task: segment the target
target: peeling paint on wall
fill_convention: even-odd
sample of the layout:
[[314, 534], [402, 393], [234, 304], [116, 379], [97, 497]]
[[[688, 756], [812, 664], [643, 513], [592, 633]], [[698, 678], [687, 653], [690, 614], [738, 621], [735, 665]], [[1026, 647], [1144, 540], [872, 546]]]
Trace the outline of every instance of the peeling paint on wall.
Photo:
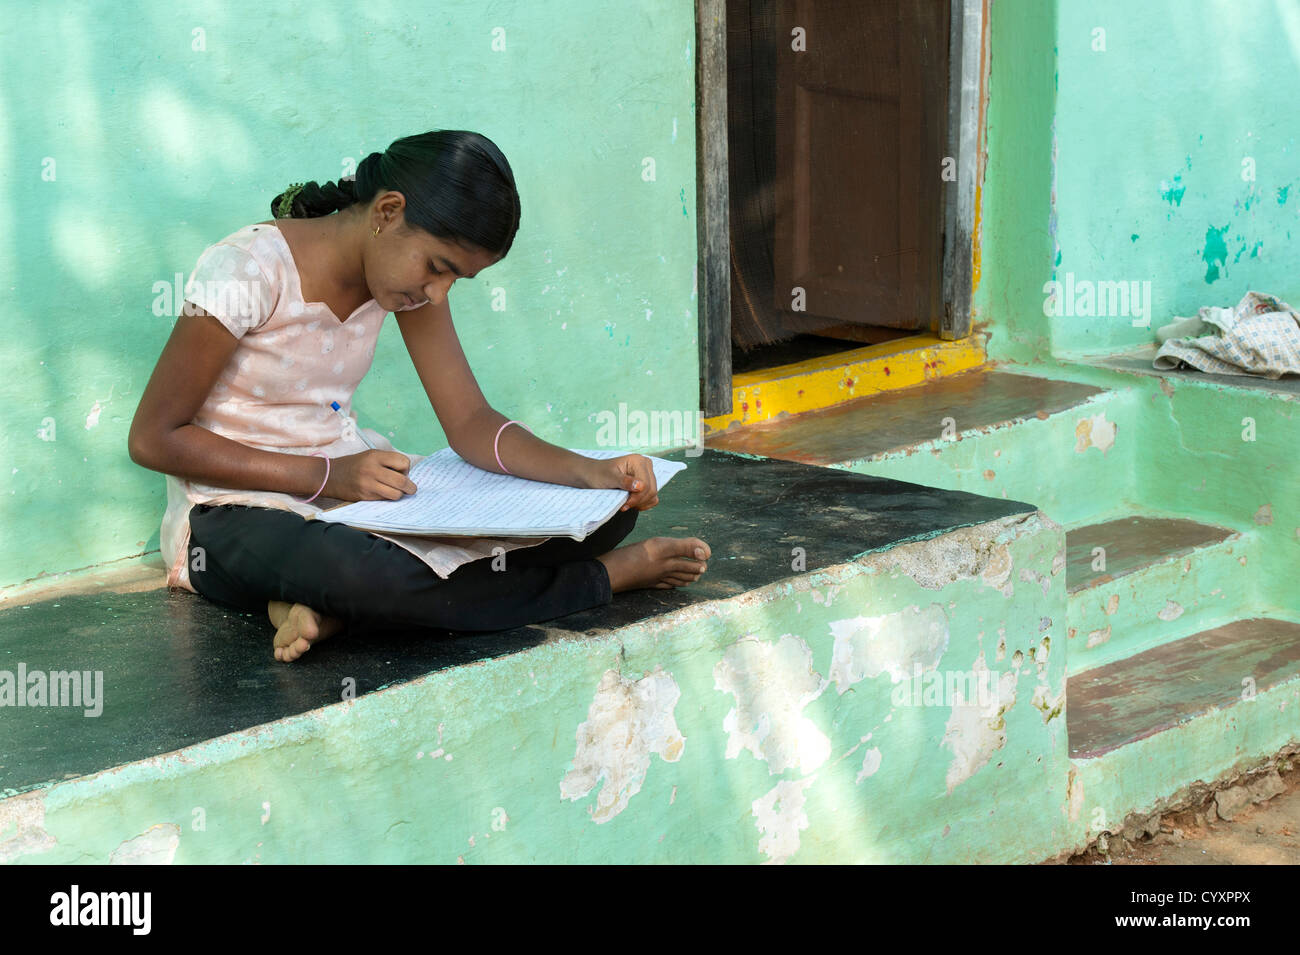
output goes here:
[[1036, 530], [1035, 523], [1052, 530], [1055, 526], [1041, 511], [1004, 518], [972, 527], [963, 528], [929, 539], [899, 546], [882, 553], [863, 556], [859, 560], [865, 567], [882, 572], [898, 571], [910, 577], [925, 589], [938, 590], [958, 580], [989, 575], [987, 583], [1009, 596], [1010, 585], [1005, 589], [996, 582], [1011, 574], [1010, 551], [1002, 552], [1009, 538], [1017, 537], [1027, 528]]
[[1172, 600], [1167, 600], [1165, 606], [1157, 613], [1157, 617], [1161, 620], [1167, 622], [1171, 622], [1181, 617], [1184, 612], [1184, 608], [1178, 603]]
[[772, 790], [752, 803], [752, 814], [756, 819], [757, 828], [762, 835], [759, 841], [759, 849], [768, 856], [767, 864], [783, 864], [800, 848], [799, 832], [808, 828], [809, 822], [804, 810], [805, 800], [804, 790], [814, 781], [815, 775], [799, 780], [780, 780]]
[[1075, 767], [1071, 766], [1068, 770], [1067, 791], [1067, 809], [1068, 817], [1071, 822], [1077, 822], [1081, 815], [1084, 801], [1083, 783]]
[[874, 747], [865, 752], [862, 767], [855, 780], [856, 783], [860, 783], [865, 779], [875, 774], [879, 769], [882, 764], [882, 754], [878, 748]]
[[1101, 412], [1096, 415], [1080, 420], [1075, 428], [1076, 444], [1074, 449], [1076, 453], [1083, 453], [1090, 447], [1094, 447], [1106, 454], [1113, 446], [1116, 436], [1117, 426], [1106, 419], [1105, 412]]
[[172, 822], [153, 826], [136, 836], [121, 843], [112, 853], [109, 862], [114, 865], [171, 865], [180, 841], [180, 827]]
[[812, 651], [803, 640], [791, 634], [785, 634], [775, 643], [765, 643], [751, 636], [743, 638], [731, 646], [713, 669], [716, 689], [733, 695], [736, 703], [724, 719], [723, 728], [729, 734], [725, 758], [734, 759], [743, 748], [768, 763], [769, 773], [774, 775], [796, 766], [805, 774], [820, 767], [830, 755], [831, 742], [810, 718], [803, 715], [803, 709], [821, 694], [827, 684], [812, 668]]
[[44, 822], [45, 813], [43, 792], [36, 792], [0, 801], [0, 863], [7, 863], [23, 856], [41, 852], [54, 846], [57, 841], [46, 832]]
[[1172, 182], [1163, 179], [1159, 186], [1160, 198], [1173, 206], [1180, 206], [1182, 198], [1186, 190], [1186, 186], [1181, 180], [1181, 174], [1175, 174]]
[[1065, 570], [1067, 562], [1065, 551], [1061, 550], [1056, 553], [1053, 557], [1051, 572], [1051, 576], [1055, 577], [1061, 572]]
[[941, 604], [933, 603], [924, 608], [915, 605], [894, 613], [872, 617], [859, 616], [831, 622], [830, 626], [834, 641], [829, 677], [841, 695], [857, 682], [888, 672], [893, 683], [912, 678], [915, 671], [924, 672], [936, 669], [949, 643], [948, 617]]
[[572, 766], [560, 783], [561, 798], [575, 801], [588, 795], [603, 780], [595, 805], [590, 809], [594, 823], [607, 822], [627, 807], [630, 798], [639, 792], [648, 771], [652, 752], [668, 763], [679, 760], [686, 742], [675, 722], [674, 709], [680, 697], [680, 690], [671, 675], [657, 668], [640, 680], [625, 679], [614, 669], [605, 672], [588, 711], [588, 718], [576, 729], [577, 748]]
[[1046, 724], [1055, 718], [1059, 717], [1062, 711], [1065, 693], [1063, 688], [1060, 692], [1053, 694], [1049, 685], [1044, 681], [1036, 685], [1030, 702], [1032, 706], [1041, 712], [1043, 723]]
[[1035, 583], [1039, 584], [1045, 596], [1049, 593], [1051, 585], [1051, 580], [1050, 576], [1038, 573], [1030, 568], [1022, 568], [1019, 575], [1021, 581], [1028, 583]]
[[1013, 568], [1013, 559], [1008, 545], [1004, 543], [994, 548], [990, 555], [988, 563], [981, 577], [982, 581], [988, 586], [1003, 593], [1007, 598], [1014, 595], [1014, 584], [1010, 582], [1011, 573]]
[[1064, 709], [1065, 693], [1065, 685], [1053, 695], [1048, 679], [1047, 666], [1051, 643], [1050, 637], [1044, 637], [1036, 651], [1031, 649], [1031, 655], [1038, 670], [1038, 681], [1031, 698], [1030, 704], [1041, 712], [1044, 725], [1061, 715]]
[[[1013, 671], [1001, 674], [997, 683], [998, 693], [997, 712], [991, 716], [978, 700], [966, 703], [959, 688], [941, 745], [949, 748], [955, 754], [946, 776], [947, 794], [951, 794], [955, 787], [968, 779], [991, 759], [993, 753], [1004, 746], [1006, 742], [1004, 715], [1015, 703], [1017, 676]], [[977, 674], [988, 670], [982, 650], [971, 669]]]
[[835, 597], [842, 588], [840, 585], [832, 584], [827, 587], [824, 595], [820, 590], [814, 588], [811, 592], [811, 597], [814, 603], [818, 603], [828, 607], [831, 605]]
[[1205, 239], [1205, 245], [1201, 255], [1202, 260], [1206, 263], [1206, 272], [1204, 280], [1207, 284], [1212, 284], [1221, 277], [1221, 267], [1225, 266], [1228, 253], [1224, 237], [1229, 228], [1229, 224], [1217, 229], [1212, 225], [1207, 228]]

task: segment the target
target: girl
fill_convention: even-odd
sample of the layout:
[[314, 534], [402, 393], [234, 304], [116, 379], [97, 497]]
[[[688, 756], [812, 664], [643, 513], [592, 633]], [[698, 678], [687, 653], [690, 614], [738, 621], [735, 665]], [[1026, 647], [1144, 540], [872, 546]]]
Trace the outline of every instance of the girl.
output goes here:
[[[541, 622], [609, 602], [617, 591], [689, 585], [703, 573], [711, 550], [700, 538], [655, 538], [619, 547], [641, 511], [659, 502], [650, 460], [637, 454], [597, 461], [543, 441], [488, 406], [469, 368], [453, 327], [446, 296], [456, 277], [473, 277], [508, 254], [518, 227], [521, 208], [510, 166], [494, 143], [474, 132], [443, 130], [407, 137], [363, 159], [354, 176], [334, 183], [295, 185], [272, 202], [273, 220], [248, 225], [204, 250], [186, 288], [186, 302], [141, 399], [128, 436], [132, 461], [167, 475], [168, 502], [160, 534], [169, 583], [241, 611], [266, 609], [275, 629], [274, 658], [289, 662], [343, 627], [497, 630]], [[390, 310], [452, 450], [479, 468], [567, 486], [626, 489], [631, 495], [622, 510], [586, 540], [439, 538], [378, 534], [312, 518], [325, 508], [357, 500], [395, 500], [417, 489], [407, 476], [412, 460], [375, 431], [359, 436], [349, 400], [371, 363], [380, 327]], [[509, 552], [503, 571], [492, 549]]]

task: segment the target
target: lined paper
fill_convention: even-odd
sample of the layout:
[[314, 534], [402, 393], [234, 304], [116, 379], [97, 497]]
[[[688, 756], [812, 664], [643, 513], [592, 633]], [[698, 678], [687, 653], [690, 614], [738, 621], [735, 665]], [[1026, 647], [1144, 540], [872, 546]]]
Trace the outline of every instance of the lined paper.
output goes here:
[[[528, 480], [521, 477], [485, 471], [463, 460], [449, 447], [422, 459], [407, 472], [418, 491], [397, 501], [361, 501], [320, 513], [315, 519], [346, 524], [365, 530], [431, 536], [546, 537], [567, 536], [579, 541], [605, 523], [631, 495], [620, 489], [585, 489]], [[645, 454], [651, 462], [659, 490], [687, 465]], [[629, 451], [573, 449], [575, 453], [597, 460], [625, 456]]]

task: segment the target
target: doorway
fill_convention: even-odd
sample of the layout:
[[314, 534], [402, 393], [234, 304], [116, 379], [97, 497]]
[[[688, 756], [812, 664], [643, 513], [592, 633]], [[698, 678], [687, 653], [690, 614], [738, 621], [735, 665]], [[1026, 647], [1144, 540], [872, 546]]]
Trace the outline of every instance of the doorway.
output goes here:
[[[970, 97], [961, 85], [971, 70], [969, 17], [980, 12], [979, 0], [697, 0], [699, 82], [701, 290], [701, 343], [705, 370], [702, 397], [706, 415], [729, 413], [731, 372], [768, 367], [916, 335], [965, 336], [970, 325], [953, 311], [968, 311], [968, 302], [952, 302], [945, 262], [962, 239], [953, 181], [970, 187], [973, 209], [973, 155], [960, 156]], [[964, 159], [970, 172], [968, 183], [959, 183]]]

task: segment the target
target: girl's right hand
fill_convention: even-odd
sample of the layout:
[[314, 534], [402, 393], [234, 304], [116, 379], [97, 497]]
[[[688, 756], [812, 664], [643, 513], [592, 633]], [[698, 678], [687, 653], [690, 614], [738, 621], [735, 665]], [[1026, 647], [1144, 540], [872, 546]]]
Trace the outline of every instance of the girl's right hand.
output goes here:
[[408, 456], [395, 451], [367, 450], [363, 452], [331, 459], [329, 477], [321, 495], [348, 502], [367, 500], [397, 500], [406, 494], [414, 493], [418, 488], [407, 476], [410, 464]]

